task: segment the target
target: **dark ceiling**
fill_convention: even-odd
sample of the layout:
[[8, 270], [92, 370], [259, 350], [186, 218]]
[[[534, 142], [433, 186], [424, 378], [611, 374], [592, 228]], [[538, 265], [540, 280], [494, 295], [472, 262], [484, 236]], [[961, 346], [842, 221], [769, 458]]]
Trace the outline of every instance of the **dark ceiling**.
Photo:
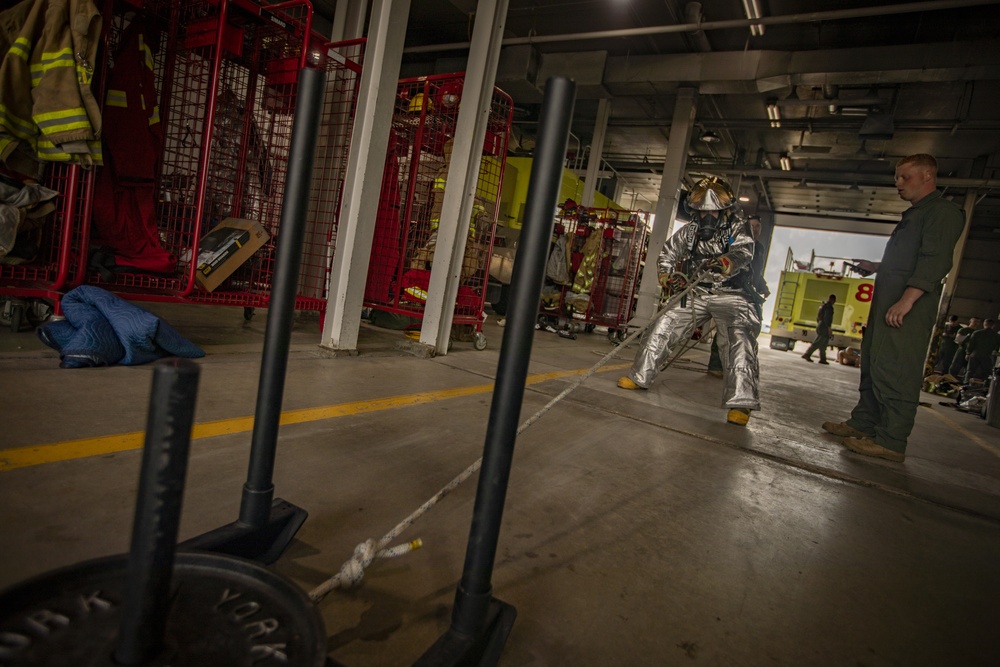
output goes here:
[[[724, 175], [751, 198], [747, 208], [780, 212], [784, 220], [830, 218], [833, 228], [848, 220], [863, 223], [861, 231], [888, 231], [906, 204], [898, 199], [891, 180], [894, 164], [899, 157], [918, 152], [932, 153], [939, 159], [941, 183], [957, 196], [976, 186], [981, 213], [1000, 212], [1000, 1], [903, 3], [889, 0], [712, 0], [702, 3], [673, 0], [510, 0], [497, 84], [513, 97], [516, 106], [514, 151], [530, 154], [545, 79], [553, 75], [570, 76], [578, 83], [570, 149], [585, 169], [600, 98], [610, 99], [611, 110], [605, 141], [603, 174], [616, 176], [626, 187], [620, 203], [654, 210], [678, 88], [693, 87], [698, 91], [695, 128], [690, 141], [686, 182], [708, 173]], [[412, 0], [402, 73], [409, 75], [462, 71], [476, 6], [473, 0]], [[764, 18], [763, 35], [750, 32], [745, 5], [756, 5]], [[318, 14], [330, 14], [323, 1], [317, 4]], [[769, 105], [779, 113], [777, 121], [768, 116]], [[634, 30], [624, 36], [606, 34], [618, 30]], [[701, 141], [707, 133], [718, 141]]]

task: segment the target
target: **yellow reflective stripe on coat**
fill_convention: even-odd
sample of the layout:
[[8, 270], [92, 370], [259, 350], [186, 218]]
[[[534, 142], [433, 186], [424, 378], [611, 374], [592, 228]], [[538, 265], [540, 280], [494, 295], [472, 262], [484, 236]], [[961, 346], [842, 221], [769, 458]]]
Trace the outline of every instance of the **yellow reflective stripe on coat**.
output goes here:
[[26, 62], [29, 60], [31, 49], [31, 42], [25, 37], [17, 37], [8, 50], [8, 54]]
[[19, 143], [19, 140], [8, 136], [0, 135], [0, 154], [6, 153], [9, 147], [13, 144]]
[[109, 89], [107, 92], [105, 101], [107, 106], [110, 106], [123, 108], [127, 108], [127, 95], [125, 91]]
[[32, 64], [30, 66], [32, 82], [32, 87], [37, 87], [45, 73], [56, 68], [77, 68], [77, 64], [71, 49], [67, 48], [56, 52], [49, 52], [43, 53], [40, 62]]
[[154, 125], [160, 122], [159, 108], [157, 104], [153, 109], [152, 115], [150, 116], [148, 121], [149, 125]]
[[4, 105], [0, 103], [0, 126], [6, 127], [12, 134], [22, 139], [29, 140], [37, 134], [34, 123], [28, 120], [23, 119], [13, 113]]
[[88, 129], [92, 127], [85, 109], [78, 107], [78, 108], [55, 111], [37, 114], [33, 116], [36, 124], [43, 133], [50, 135], [56, 133], [82, 129]]
[[99, 140], [87, 140], [87, 144], [89, 152], [85, 154], [76, 153], [72, 154], [63, 151], [61, 147], [46, 139], [38, 139], [36, 147], [36, 152], [39, 158], [48, 161], [70, 162], [79, 163], [84, 162], [88, 163], [103, 164], [102, 145]]
[[145, 55], [144, 61], [147, 68], [151, 71], [154, 69], [154, 60], [150, 48], [145, 44], [143, 36], [140, 33], [139, 38], [139, 48]]

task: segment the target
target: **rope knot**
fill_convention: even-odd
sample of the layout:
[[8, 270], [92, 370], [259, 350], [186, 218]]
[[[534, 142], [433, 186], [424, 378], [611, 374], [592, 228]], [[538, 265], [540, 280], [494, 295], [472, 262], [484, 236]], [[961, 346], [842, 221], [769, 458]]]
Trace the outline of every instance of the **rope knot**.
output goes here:
[[371, 563], [375, 555], [375, 545], [374, 540], [369, 539], [364, 542], [357, 545], [351, 558], [344, 563], [341, 568], [339, 574], [340, 583], [347, 588], [352, 588], [358, 586], [361, 582], [364, 576], [365, 570]]

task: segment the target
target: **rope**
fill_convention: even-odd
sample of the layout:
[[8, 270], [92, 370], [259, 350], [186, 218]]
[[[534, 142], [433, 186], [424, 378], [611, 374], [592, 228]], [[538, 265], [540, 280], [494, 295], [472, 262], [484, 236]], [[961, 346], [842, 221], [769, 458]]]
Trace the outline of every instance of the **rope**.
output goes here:
[[[422, 541], [418, 539], [393, 547], [387, 547], [400, 534], [473, 474], [480, 469], [483, 460], [481, 456], [445, 486], [376, 542], [369, 539], [357, 545], [351, 558], [344, 562], [337, 574], [326, 580], [309, 592], [309, 598], [315, 603], [323, 599], [328, 593], [337, 588], [351, 588], [360, 584], [368, 567], [377, 559], [386, 559], [403, 555], [422, 546]], [[671, 297], [647, 323], [628, 336], [586, 372], [517, 428], [516, 436], [521, 434], [557, 403], [583, 383], [616, 355], [618, 351], [636, 339], [665, 313], [681, 301], [710, 272], [702, 271], [697, 277], [689, 281], [684, 289]]]

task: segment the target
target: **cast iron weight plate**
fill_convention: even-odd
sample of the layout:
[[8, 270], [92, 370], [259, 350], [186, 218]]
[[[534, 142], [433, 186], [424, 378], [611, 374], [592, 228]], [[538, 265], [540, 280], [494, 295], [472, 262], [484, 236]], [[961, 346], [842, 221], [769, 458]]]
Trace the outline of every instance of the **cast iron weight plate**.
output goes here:
[[[326, 634], [319, 612], [300, 588], [252, 561], [209, 553], [177, 552], [163, 650], [149, 665], [174, 667], [305, 666], [323, 667], [326, 657]], [[52, 667], [120, 666], [114, 659], [128, 559], [125, 555], [87, 561], [39, 576], [0, 593], [0, 666], [11, 667], [26, 665]]]

